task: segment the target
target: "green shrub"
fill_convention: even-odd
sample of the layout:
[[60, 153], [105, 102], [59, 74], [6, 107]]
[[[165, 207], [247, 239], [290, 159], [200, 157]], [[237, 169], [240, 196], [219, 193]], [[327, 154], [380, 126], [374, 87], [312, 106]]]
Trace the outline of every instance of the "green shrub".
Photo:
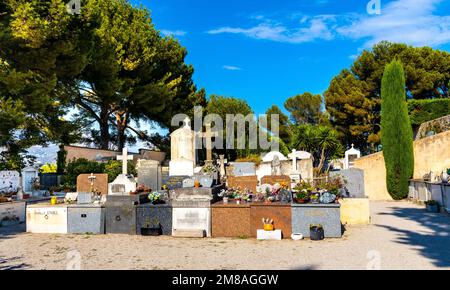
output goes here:
[[83, 158], [69, 161], [66, 167], [67, 174], [64, 177], [64, 184], [73, 188], [76, 186], [76, 182], [78, 175], [82, 174], [99, 173], [103, 173], [105, 170], [105, 164], [94, 161], [90, 161], [86, 159]]
[[424, 100], [408, 100], [408, 109], [411, 121], [412, 127], [417, 127], [426, 122], [443, 117], [444, 116], [450, 115], [450, 99], [428, 99]]
[[405, 76], [402, 64], [395, 60], [387, 65], [383, 75], [381, 91], [382, 100], [381, 109], [381, 139], [386, 169], [386, 179], [388, 191], [393, 198], [397, 200], [406, 198], [408, 194], [408, 182], [413, 174], [414, 168], [413, 134], [406, 103], [405, 80]]
[[[122, 173], [122, 161], [120, 161], [110, 160], [109, 162], [105, 164], [103, 173], [109, 174], [108, 175], [108, 182], [112, 182], [118, 175]], [[129, 174], [136, 176], [137, 176], [137, 172], [134, 164], [132, 161], [128, 161], [128, 167], [127, 169]]]

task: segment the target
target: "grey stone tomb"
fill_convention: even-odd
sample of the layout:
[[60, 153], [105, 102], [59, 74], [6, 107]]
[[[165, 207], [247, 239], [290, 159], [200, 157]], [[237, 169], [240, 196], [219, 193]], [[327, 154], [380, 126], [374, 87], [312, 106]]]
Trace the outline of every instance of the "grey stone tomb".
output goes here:
[[159, 161], [151, 160], [139, 160], [137, 166], [138, 180], [138, 184], [141, 185], [141, 184], [155, 191], [160, 190], [162, 185], [162, 178], [161, 167]]

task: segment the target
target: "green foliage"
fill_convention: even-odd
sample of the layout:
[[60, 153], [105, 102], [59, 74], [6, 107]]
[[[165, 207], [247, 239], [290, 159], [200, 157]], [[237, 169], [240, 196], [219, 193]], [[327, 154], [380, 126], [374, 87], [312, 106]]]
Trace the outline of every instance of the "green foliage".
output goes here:
[[309, 152], [314, 156], [314, 162], [318, 172], [322, 171], [326, 160], [330, 160], [342, 157], [344, 149], [340, 142], [338, 132], [332, 128], [325, 126], [307, 124], [309, 125], [299, 125], [295, 127], [291, 142], [291, 147]]
[[393, 198], [397, 200], [406, 198], [408, 194], [408, 182], [413, 174], [414, 168], [413, 134], [406, 103], [405, 80], [405, 73], [400, 61], [396, 60], [387, 65], [382, 79], [381, 95], [382, 99], [381, 126], [381, 139], [386, 169], [386, 179], [388, 191]]
[[[109, 174], [108, 175], [108, 181], [110, 182], [114, 181], [116, 177], [120, 174], [122, 174], [122, 161], [110, 160], [109, 162], [104, 165], [104, 169], [103, 173]], [[134, 164], [132, 161], [128, 161], [128, 165], [127, 170], [128, 168], [128, 174], [132, 175], [137, 176], [137, 172]]]
[[94, 161], [90, 161], [86, 159], [82, 158], [74, 160], [68, 162], [66, 169], [68, 173], [64, 177], [64, 183], [68, 185], [73, 188], [76, 186], [76, 182], [78, 175], [82, 174], [99, 173], [103, 173], [105, 170], [105, 164]]
[[279, 125], [279, 138], [285, 143], [289, 143], [290, 136], [291, 132], [290, 133], [291, 125], [292, 125], [290, 121], [288, 116], [284, 114], [278, 106], [274, 105], [267, 110], [265, 114], [267, 115], [267, 128], [270, 132], [271, 130], [271, 120], [272, 120], [271, 116], [274, 115], [278, 115]]
[[[206, 114], [216, 114], [222, 118], [223, 122], [223, 137], [228, 136], [228, 134], [232, 135], [232, 132], [226, 132], [227, 113], [234, 116], [241, 115], [245, 118], [248, 115], [253, 113], [252, 109], [245, 100], [243, 100], [231, 97], [226, 97], [214, 95], [211, 95], [206, 108]], [[249, 127], [256, 124], [255, 119], [251, 118], [246, 120], [245, 128], [246, 136], [245, 134], [246, 149], [232, 149], [216, 150], [220, 153], [224, 153], [228, 159], [233, 160], [237, 158], [242, 158], [250, 155], [259, 153], [259, 150], [252, 150], [248, 149], [249, 131]], [[242, 137], [242, 132], [239, 133], [235, 121], [234, 130], [234, 148], [237, 148], [237, 143], [238, 137]], [[224, 138], [224, 144], [223, 148], [226, 148], [226, 138]]]
[[445, 116], [450, 115], [450, 99], [433, 99], [429, 100], [409, 100], [407, 103], [412, 126], [417, 127], [426, 122]]
[[64, 146], [60, 146], [60, 150], [57, 153], [57, 172], [59, 175], [63, 175], [65, 173], [66, 169], [66, 162], [67, 152], [64, 148]]
[[291, 113], [291, 118], [294, 123], [299, 124], [319, 124], [321, 119], [322, 113], [322, 95], [314, 95], [308, 92], [303, 94], [292, 97], [287, 100], [284, 105], [286, 109]]
[[339, 131], [341, 139], [348, 148], [353, 142], [363, 153], [376, 152], [380, 141], [381, 95], [381, 81], [385, 66], [395, 59], [400, 60], [403, 64], [406, 77], [405, 84], [406, 96], [411, 99], [434, 99], [450, 97], [450, 53], [428, 47], [414, 47], [403, 44], [398, 44], [386, 42], [381, 42], [369, 50], [364, 50], [353, 64], [350, 70], [345, 69], [331, 81], [329, 88], [325, 93], [326, 109], [330, 114], [332, 125]]

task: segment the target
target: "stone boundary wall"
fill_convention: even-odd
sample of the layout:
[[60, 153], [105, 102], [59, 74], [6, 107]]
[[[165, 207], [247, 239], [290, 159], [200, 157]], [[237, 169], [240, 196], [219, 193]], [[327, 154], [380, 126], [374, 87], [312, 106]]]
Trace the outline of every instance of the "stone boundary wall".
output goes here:
[[[418, 140], [414, 142], [414, 154], [415, 158], [414, 179], [422, 179], [423, 175], [432, 171], [439, 174], [444, 170], [450, 167], [450, 130], [442, 133], [422, 139]], [[366, 195], [372, 200], [392, 200], [386, 188], [386, 173], [384, 159], [382, 151], [374, 154], [362, 157], [356, 160], [355, 161], [355, 167], [358, 168], [363, 169], [365, 174], [365, 185]]]

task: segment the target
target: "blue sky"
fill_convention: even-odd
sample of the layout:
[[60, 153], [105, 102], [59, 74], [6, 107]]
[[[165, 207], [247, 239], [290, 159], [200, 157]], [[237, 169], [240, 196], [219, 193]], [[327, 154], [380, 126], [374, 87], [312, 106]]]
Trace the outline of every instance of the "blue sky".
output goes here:
[[450, 1], [432, 0], [381, 0], [381, 15], [370, 15], [366, 8], [370, 0], [237, 0], [217, 1], [195, 0], [132, 0], [136, 4], [141, 4], [151, 10], [154, 24], [163, 34], [175, 36], [188, 50], [187, 62], [193, 64], [195, 71], [194, 80], [199, 88], [204, 87], [208, 95], [216, 94], [246, 99], [256, 113], [262, 113], [273, 104], [281, 106], [287, 98], [303, 92], [323, 93], [332, 78], [342, 69], [350, 66], [355, 56], [364, 49], [381, 40], [397, 41], [419, 46], [426, 45], [450, 51]]
[[[131, 0], [135, 4], [141, 4], [151, 10], [154, 24], [163, 34], [175, 36], [188, 50], [187, 62], [193, 64], [195, 71], [194, 80], [199, 88], [204, 87], [209, 95], [214, 94], [237, 97], [247, 100], [256, 113], [261, 114], [274, 103], [281, 107], [287, 98], [304, 92], [323, 93], [327, 88], [331, 79], [343, 69], [351, 65], [355, 56], [365, 49], [382, 40], [401, 42], [419, 46], [426, 45], [450, 51], [450, 1], [438, 0], [381, 0], [381, 15], [370, 15], [366, 8], [370, 0], [189, 0]], [[44, 162], [50, 162], [56, 158], [57, 145], [50, 148], [35, 147], [30, 150]], [[157, 127], [149, 131], [167, 132]], [[132, 150], [143, 147], [138, 143]]]

